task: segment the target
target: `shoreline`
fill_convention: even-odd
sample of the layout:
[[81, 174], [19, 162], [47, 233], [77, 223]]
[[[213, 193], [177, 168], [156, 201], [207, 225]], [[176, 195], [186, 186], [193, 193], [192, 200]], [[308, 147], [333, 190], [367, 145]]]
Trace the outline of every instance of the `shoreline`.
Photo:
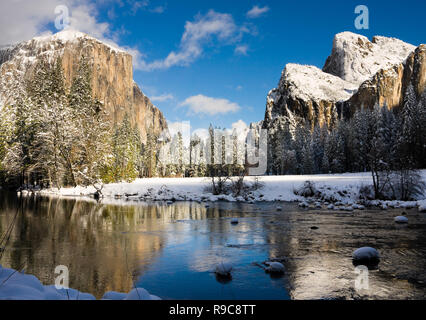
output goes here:
[[[411, 208], [418, 207], [420, 212], [426, 210], [426, 191], [414, 201], [360, 199], [359, 192], [361, 187], [372, 184], [371, 173], [365, 173], [355, 173], [285, 176], [274, 176], [246, 177], [244, 181], [250, 189], [258, 181], [261, 185], [259, 189], [245, 191], [244, 196], [235, 196], [231, 194], [214, 195], [208, 189], [211, 184], [210, 178], [152, 178], [138, 179], [130, 183], [124, 182], [104, 185], [100, 201], [104, 203], [121, 205], [130, 203], [157, 202], [167, 202], [190, 201], [202, 203], [222, 201], [247, 203], [264, 202], [287, 202], [292, 203], [299, 202], [300, 207], [324, 208], [347, 211], [364, 207], [378, 207], [384, 210], [388, 208]], [[74, 198], [97, 201], [93, 196], [97, 190], [93, 187], [86, 187], [78, 186], [74, 188], [49, 189], [33, 191], [37, 195], [53, 197]], [[296, 190], [300, 189], [306, 181], [311, 181], [318, 192], [315, 196], [307, 197], [295, 194]], [[422, 179], [426, 182], [426, 170], [421, 170]], [[21, 195], [32, 193], [24, 190]]]

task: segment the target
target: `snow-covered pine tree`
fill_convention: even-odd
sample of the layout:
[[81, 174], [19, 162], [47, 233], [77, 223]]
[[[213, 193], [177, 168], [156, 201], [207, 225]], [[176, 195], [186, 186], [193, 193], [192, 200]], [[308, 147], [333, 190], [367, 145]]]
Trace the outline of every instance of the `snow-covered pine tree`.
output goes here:
[[71, 176], [74, 180], [74, 184], [93, 185], [95, 186], [101, 182], [101, 173], [107, 164], [107, 158], [110, 153], [110, 140], [111, 134], [110, 130], [111, 126], [108, 120], [106, 112], [101, 102], [92, 96], [91, 77], [91, 69], [87, 57], [82, 56], [79, 62], [79, 66], [76, 75], [73, 79], [69, 96], [69, 104], [73, 111], [74, 120], [79, 131], [77, 135], [78, 140], [75, 143], [74, 151], [71, 157], [71, 164], [69, 168], [72, 172]]
[[425, 158], [426, 154], [425, 149], [425, 129], [426, 111], [425, 100], [426, 93], [425, 91], [418, 100], [413, 86], [411, 83], [407, 88], [405, 96], [402, 114], [402, 134], [401, 138], [405, 147], [402, 152], [412, 161], [414, 166], [419, 167], [423, 167], [426, 161]]

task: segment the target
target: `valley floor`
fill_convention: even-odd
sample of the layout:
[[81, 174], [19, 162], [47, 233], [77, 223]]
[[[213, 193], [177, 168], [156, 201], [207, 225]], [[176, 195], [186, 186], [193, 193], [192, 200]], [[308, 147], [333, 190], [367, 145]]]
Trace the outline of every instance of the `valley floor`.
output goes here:
[[[357, 209], [356, 203], [360, 203], [359, 198], [359, 188], [366, 185], [372, 185], [371, 172], [361, 173], [327, 174], [315, 175], [265, 176], [258, 177], [258, 181], [263, 187], [253, 191], [243, 192], [241, 196], [225, 195], [213, 195], [209, 188], [211, 184], [210, 178], [154, 178], [138, 179], [130, 183], [124, 183], [107, 184], [102, 188], [103, 202], [121, 203], [131, 201], [201, 201], [205, 202], [226, 201], [254, 202], [259, 201], [300, 201], [302, 206], [317, 205], [326, 205], [333, 204], [338, 206], [334, 209], [344, 209], [352, 206]], [[72, 188], [50, 189], [41, 191], [41, 195], [72, 196], [89, 196], [94, 194], [96, 190], [92, 187], [76, 187]], [[418, 201], [405, 202], [399, 201], [369, 201], [370, 205], [381, 206], [384, 210], [388, 207], [413, 207], [418, 206], [423, 210], [426, 206], [426, 189], [423, 195], [418, 197]], [[296, 195], [294, 191], [300, 188], [308, 180], [314, 183], [315, 187], [321, 192], [321, 199], [309, 199]], [[249, 185], [253, 185], [257, 178], [248, 176], [244, 181]], [[422, 170], [421, 175], [426, 182], [426, 170]]]

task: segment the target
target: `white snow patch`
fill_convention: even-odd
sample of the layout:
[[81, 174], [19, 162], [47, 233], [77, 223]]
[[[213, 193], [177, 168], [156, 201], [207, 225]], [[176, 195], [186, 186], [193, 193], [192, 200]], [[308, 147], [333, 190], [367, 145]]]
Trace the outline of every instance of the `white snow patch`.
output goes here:
[[[92, 294], [80, 292], [74, 289], [58, 289], [53, 285], [43, 285], [35, 276], [26, 274], [9, 268], [3, 268], [0, 264], [0, 300], [95, 300], [95, 298]], [[138, 288], [136, 293], [136, 289], [134, 289], [128, 294], [115, 292], [107, 292], [102, 299], [115, 300], [159, 300], [160, 298], [150, 294], [144, 288]]]
[[226, 262], [220, 262], [222, 263], [218, 263], [215, 268], [215, 273], [220, 276], [228, 276], [230, 275], [232, 270], [232, 266], [230, 263]]
[[407, 218], [403, 216], [398, 216], [394, 218], [394, 221], [397, 223], [408, 223], [408, 218]]
[[267, 272], [272, 273], [283, 273], [285, 272], [285, 268], [283, 264], [279, 262], [266, 262], [267, 267], [268, 266], [266, 269]]
[[[318, 101], [322, 100], [334, 102], [348, 100], [359, 87], [338, 77], [324, 72], [320, 69], [314, 66], [294, 64], [291, 63], [286, 65], [283, 76], [281, 81], [284, 81], [289, 84], [288, 91], [291, 97], [306, 100], [313, 100]], [[279, 85], [282, 87], [283, 83]]]
[[[207, 178], [160, 178], [138, 179], [131, 183], [118, 183], [105, 185], [102, 192], [104, 197], [102, 201], [106, 203], [127, 203], [125, 195], [132, 195], [128, 200], [143, 201], [151, 200], [156, 201], [194, 201], [203, 202], [207, 209], [210, 205], [205, 202], [226, 201], [253, 202], [290, 201], [300, 201], [299, 207], [308, 207], [307, 199], [294, 193], [308, 181], [312, 181], [325, 199], [324, 201], [333, 202], [336, 209], [340, 206], [344, 208], [352, 206], [353, 209], [365, 209], [364, 205], [356, 204], [359, 199], [359, 188], [364, 185], [372, 185], [371, 173], [356, 173], [309, 175], [265, 176], [258, 178], [264, 187], [253, 192], [247, 197], [234, 197], [230, 195], [217, 196], [205, 190], [212, 182]], [[43, 195], [50, 195], [78, 197], [92, 195], [96, 190], [92, 187], [79, 187], [72, 188], [50, 189], [39, 191]], [[401, 201], [371, 201], [372, 205], [380, 206], [382, 204], [395, 207], [410, 208], [426, 206], [426, 202], [418, 201], [405, 202]], [[255, 183], [255, 177], [248, 177], [244, 180], [248, 183]], [[422, 177], [426, 182], [426, 170], [421, 170]], [[426, 199], [426, 195], [422, 195], [418, 200]]]
[[421, 212], [426, 212], [426, 199], [424, 200], [417, 201], [418, 209]]
[[381, 69], [388, 69], [405, 61], [409, 54], [417, 48], [410, 44], [404, 42], [398, 39], [380, 36], [374, 36], [371, 42], [367, 37], [350, 32], [343, 32], [335, 35], [333, 43], [333, 49], [331, 57], [331, 61], [327, 61], [332, 64], [333, 74], [337, 74], [341, 78], [358, 86], [365, 81], [369, 79], [373, 76]]

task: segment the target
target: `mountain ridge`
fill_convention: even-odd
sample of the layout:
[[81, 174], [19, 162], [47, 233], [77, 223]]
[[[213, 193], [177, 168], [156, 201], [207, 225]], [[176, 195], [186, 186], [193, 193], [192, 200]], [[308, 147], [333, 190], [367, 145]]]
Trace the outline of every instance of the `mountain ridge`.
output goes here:
[[51, 62], [59, 56], [62, 60], [66, 87], [70, 88], [73, 77], [76, 72], [79, 61], [84, 56], [88, 58], [92, 71], [92, 89], [94, 97], [103, 102], [104, 106], [110, 115], [112, 123], [121, 123], [126, 113], [128, 114], [132, 124], [137, 126], [140, 132], [142, 140], [146, 140], [147, 131], [151, 128], [156, 135], [167, 129], [167, 122], [162, 113], [145, 95], [133, 79], [133, 73], [132, 56], [124, 50], [75, 30], [65, 30], [55, 34], [43, 35], [20, 43], [13, 47], [0, 51], [0, 79], [2, 83], [0, 90], [0, 104], [13, 103], [13, 89], [15, 85], [31, 79], [33, 70], [38, 61], [43, 57]]
[[[291, 119], [298, 118], [310, 122], [312, 126], [316, 124], [332, 126], [336, 118], [350, 117], [356, 109], [363, 107], [371, 108], [377, 103], [381, 105], [385, 104], [390, 108], [396, 108], [402, 103], [405, 91], [409, 83], [415, 82], [417, 96], [425, 90], [424, 60], [425, 56], [424, 44], [417, 47], [395, 38], [376, 36], [371, 41], [364, 36], [349, 32], [341, 32], [334, 37], [331, 55], [327, 59], [322, 70], [313, 66], [303, 66], [295, 64], [287, 64], [283, 72], [277, 88], [273, 89], [268, 93], [263, 127], [267, 129], [272, 128], [274, 121], [284, 118]], [[415, 65], [417, 71], [413, 73], [407, 71]], [[412, 67], [408, 66], [409, 57], [412, 57]], [[369, 90], [372, 86], [377, 89]], [[415, 78], [421, 79], [416, 82]]]

